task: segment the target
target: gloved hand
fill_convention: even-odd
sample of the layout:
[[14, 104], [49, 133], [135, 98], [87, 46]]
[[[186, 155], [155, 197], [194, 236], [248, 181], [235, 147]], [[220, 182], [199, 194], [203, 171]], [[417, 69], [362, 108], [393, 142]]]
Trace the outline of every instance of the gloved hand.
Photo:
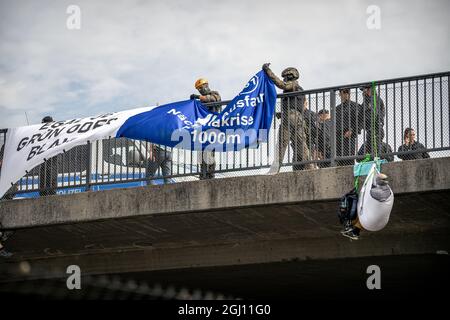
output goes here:
[[191, 94], [190, 99], [192, 100], [201, 98], [200, 97], [200, 95], [195, 94]]
[[262, 68], [265, 72], [268, 68], [269, 70], [270, 63], [265, 63], [266, 64], [263, 64]]

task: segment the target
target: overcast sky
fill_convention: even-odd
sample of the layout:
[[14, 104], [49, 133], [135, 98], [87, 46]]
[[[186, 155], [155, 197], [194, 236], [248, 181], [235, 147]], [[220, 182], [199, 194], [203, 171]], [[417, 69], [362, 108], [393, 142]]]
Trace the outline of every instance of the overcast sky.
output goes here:
[[[263, 62], [272, 62], [271, 68], [278, 74], [287, 66], [295, 66], [300, 70], [302, 86], [307, 89], [450, 70], [450, 16], [450, 0], [363, 1], [359, 0], [331, 1], [211, 1], [140, 1], [136, 0], [112, 1], [46, 1], [0, 0], [0, 128], [26, 125], [25, 110], [31, 123], [39, 123], [43, 115], [52, 115], [59, 120], [92, 115], [107, 111], [117, 111], [141, 106], [167, 103], [187, 99], [195, 90], [192, 85], [199, 76], [208, 78], [212, 89], [220, 92], [224, 100], [233, 98], [253, 74], [259, 71]], [[70, 30], [66, 27], [67, 7], [73, 3], [81, 8], [81, 30]], [[377, 5], [381, 10], [381, 30], [368, 30], [366, 23], [369, 16], [365, 11], [369, 5]]]

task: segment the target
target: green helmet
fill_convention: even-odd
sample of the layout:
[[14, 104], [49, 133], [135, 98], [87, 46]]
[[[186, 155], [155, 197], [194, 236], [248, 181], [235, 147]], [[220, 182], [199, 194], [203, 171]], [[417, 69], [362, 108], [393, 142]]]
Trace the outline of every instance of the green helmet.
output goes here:
[[297, 69], [293, 67], [289, 67], [285, 69], [282, 72], [281, 76], [284, 78], [288, 76], [290, 74], [296, 81], [299, 77], [299, 73]]

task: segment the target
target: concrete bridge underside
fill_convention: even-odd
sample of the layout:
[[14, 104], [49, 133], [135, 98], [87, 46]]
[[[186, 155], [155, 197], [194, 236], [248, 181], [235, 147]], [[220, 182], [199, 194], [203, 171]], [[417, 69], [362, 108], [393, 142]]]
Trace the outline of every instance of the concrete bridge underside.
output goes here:
[[391, 185], [396, 196], [394, 207], [388, 227], [378, 232], [363, 232], [360, 241], [350, 241], [339, 234], [340, 227], [336, 215], [338, 198], [352, 188], [352, 167], [331, 168], [311, 171], [282, 173], [274, 176], [258, 176], [187, 182], [170, 185], [84, 193], [72, 195], [8, 201], [1, 204], [0, 219], [4, 227], [16, 231], [6, 245], [15, 255], [10, 259], [0, 261], [0, 282], [6, 282], [66, 276], [67, 265], [80, 265], [83, 275], [110, 274], [132, 274], [154, 280], [156, 274], [172, 275], [173, 280], [184, 274], [196, 274], [196, 270], [208, 270], [213, 274], [226, 269], [256, 274], [262, 270], [284, 270], [278, 264], [306, 266], [316, 263], [324, 263], [313, 270], [324, 270], [325, 266], [336, 266], [337, 261], [362, 261], [362, 266], [378, 257], [384, 261], [398, 257], [404, 257], [402, 261], [428, 261], [435, 266], [448, 265], [450, 213], [450, 157], [413, 161], [390, 163], [383, 166], [383, 171], [390, 176]]

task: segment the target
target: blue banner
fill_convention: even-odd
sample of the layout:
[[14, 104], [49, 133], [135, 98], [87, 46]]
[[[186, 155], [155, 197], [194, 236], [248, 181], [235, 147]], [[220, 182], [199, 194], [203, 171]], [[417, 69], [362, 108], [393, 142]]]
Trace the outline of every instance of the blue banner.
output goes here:
[[149, 111], [137, 114], [129, 118], [119, 129], [116, 137], [124, 137], [133, 139], [144, 140], [158, 144], [192, 150], [203, 150], [207, 149], [229, 151], [255, 146], [260, 142], [267, 141], [276, 103], [276, 91], [273, 83], [262, 70], [251, 78], [242, 91], [219, 113], [211, 112], [198, 100], [190, 100], [172, 103], [157, 107]]

